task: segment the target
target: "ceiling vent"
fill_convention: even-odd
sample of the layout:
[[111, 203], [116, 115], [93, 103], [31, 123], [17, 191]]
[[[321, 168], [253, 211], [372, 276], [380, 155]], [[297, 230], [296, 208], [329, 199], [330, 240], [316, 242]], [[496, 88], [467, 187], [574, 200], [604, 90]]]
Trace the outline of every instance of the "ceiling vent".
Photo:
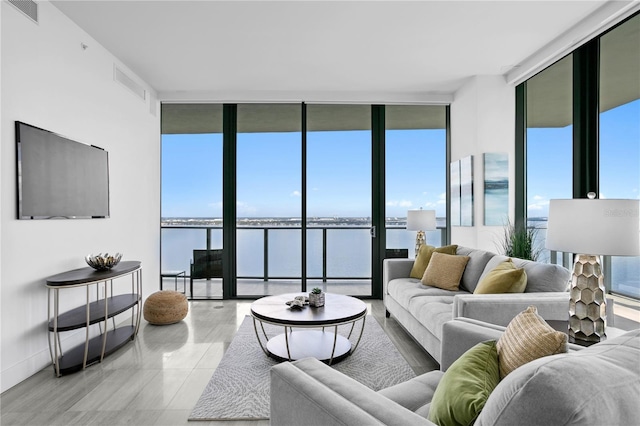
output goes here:
[[38, 5], [35, 1], [29, 0], [9, 0], [9, 3], [16, 7], [19, 10], [36, 23], [38, 23]]
[[141, 99], [146, 101], [146, 90], [141, 85], [136, 82], [121, 70], [114, 63], [114, 80], [125, 86]]

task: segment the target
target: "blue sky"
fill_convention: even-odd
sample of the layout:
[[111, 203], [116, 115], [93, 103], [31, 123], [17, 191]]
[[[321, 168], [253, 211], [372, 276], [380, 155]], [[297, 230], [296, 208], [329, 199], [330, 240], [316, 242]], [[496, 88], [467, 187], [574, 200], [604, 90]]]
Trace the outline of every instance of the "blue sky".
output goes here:
[[[342, 131], [338, 132], [310, 132], [307, 138], [307, 195], [309, 216], [371, 216], [370, 131]], [[301, 216], [301, 148], [299, 132], [284, 133], [238, 134], [238, 166], [237, 209], [239, 217]], [[162, 135], [162, 217], [222, 217], [222, 136], [218, 134], [196, 134], [192, 135]], [[435, 209], [439, 217], [445, 215], [445, 130], [396, 130], [386, 132], [386, 172], [387, 216], [405, 217], [407, 209]], [[600, 120], [601, 142], [601, 198], [640, 198], [640, 99], [601, 114]], [[572, 144], [572, 125], [562, 128], [528, 129], [528, 217], [547, 216], [549, 198], [572, 198], [572, 177], [571, 166]]]
[[[371, 133], [367, 131], [337, 131], [333, 132], [310, 132], [307, 137], [307, 212], [309, 216], [370, 216], [371, 196]], [[237, 167], [238, 171], [237, 194], [237, 209], [239, 217], [301, 216], [301, 145], [299, 132], [284, 133], [246, 133], [238, 135]], [[200, 134], [196, 135], [163, 135], [162, 162], [162, 217], [220, 217], [222, 213], [222, 137], [218, 134]], [[404, 130], [387, 132], [387, 215], [405, 217], [407, 209], [432, 208], [444, 216], [445, 172], [445, 130]]]
[[[640, 176], [640, 100], [636, 100], [600, 114], [600, 198], [639, 198]], [[572, 198], [572, 125], [562, 128], [539, 128], [528, 129], [527, 140], [528, 177], [527, 181], [528, 201], [528, 217], [547, 216], [549, 199]]]

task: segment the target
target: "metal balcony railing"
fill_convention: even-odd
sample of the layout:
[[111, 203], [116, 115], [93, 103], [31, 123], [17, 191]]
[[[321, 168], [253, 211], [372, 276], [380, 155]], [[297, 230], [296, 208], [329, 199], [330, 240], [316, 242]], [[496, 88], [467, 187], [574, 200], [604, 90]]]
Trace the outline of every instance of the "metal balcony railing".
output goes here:
[[[307, 226], [307, 234], [320, 232], [320, 250], [312, 250], [307, 243], [307, 280], [370, 280], [370, 245], [365, 245], [370, 241], [369, 226]], [[222, 227], [197, 225], [191, 226], [161, 226], [162, 244], [162, 270], [184, 270], [188, 272], [193, 250], [198, 249], [212, 250], [222, 248]], [[270, 270], [275, 257], [282, 253], [273, 253], [270, 242], [275, 233], [285, 231], [295, 231], [302, 232], [302, 226], [238, 226], [237, 234], [248, 231], [257, 232], [261, 231], [262, 253], [262, 267], [260, 272], [243, 270], [239, 267], [237, 279], [281, 280], [302, 279], [302, 267], [299, 273], [283, 274], [275, 273]], [[331, 251], [330, 238], [349, 231], [353, 234], [341, 236], [346, 242], [354, 247], [350, 255], [354, 255], [356, 264], [348, 266], [350, 271], [367, 271], [367, 273], [343, 273], [335, 264], [338, 254]], [[416, 233], [407, 231], [404, 226], [387, 226], [387, 245], [391, 248], [408, 248], [412, 256]], [[440, 246], [445, 239], [446, 228], [438, 228], [436, 231], [427, 231], [427, 243]], [[301, 264], [302, 257], [299, 237], [292, 245], [299, 244], [292, 255], [287, 258], [289, 262]], [[165, 238], [167, 232], [178, 232], [185, 233], [184, 238]], [[238, 253], [238, 263], [242, 261], [243, 253]], [[201, 234], [194, 239], [193, 232]], [[317, 248], [317, 235], [314, 239]], [[361, 235], [353, 235], [354, 232]], [[191, 232], [191, 236], [185, 235]]]

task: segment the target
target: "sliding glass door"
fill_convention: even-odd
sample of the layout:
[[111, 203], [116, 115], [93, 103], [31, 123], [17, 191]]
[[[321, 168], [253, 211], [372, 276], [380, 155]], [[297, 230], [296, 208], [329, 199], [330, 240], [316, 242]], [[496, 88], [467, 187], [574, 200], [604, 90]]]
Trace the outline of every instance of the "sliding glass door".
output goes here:
[[237, 296], [257, 296], [301, 291], [301, 104], [240, 104], [237, 109], [236, 176], [236, 226]]
[[306, 182], [307, 288], [319, 287], [326, 291], [342, 294], [368, 296], [372, 295], [371, 280], [371, 232], [372, 228], [371, 215], [371, 157], [372, 136], [371, 131], [371, 107], [367, 105], [307, 105], [306, 164]]

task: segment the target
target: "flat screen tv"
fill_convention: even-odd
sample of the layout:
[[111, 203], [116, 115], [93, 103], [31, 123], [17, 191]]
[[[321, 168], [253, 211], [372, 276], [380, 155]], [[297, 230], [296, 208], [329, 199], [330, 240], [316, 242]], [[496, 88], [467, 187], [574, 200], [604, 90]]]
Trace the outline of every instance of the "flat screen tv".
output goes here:
[[49, 131], [16, 121], [17, 195], [18, 219], [59, 219], [104, 218], [109, 217], [109, 175], [108, 152], [103, 149], [71, 140]]

